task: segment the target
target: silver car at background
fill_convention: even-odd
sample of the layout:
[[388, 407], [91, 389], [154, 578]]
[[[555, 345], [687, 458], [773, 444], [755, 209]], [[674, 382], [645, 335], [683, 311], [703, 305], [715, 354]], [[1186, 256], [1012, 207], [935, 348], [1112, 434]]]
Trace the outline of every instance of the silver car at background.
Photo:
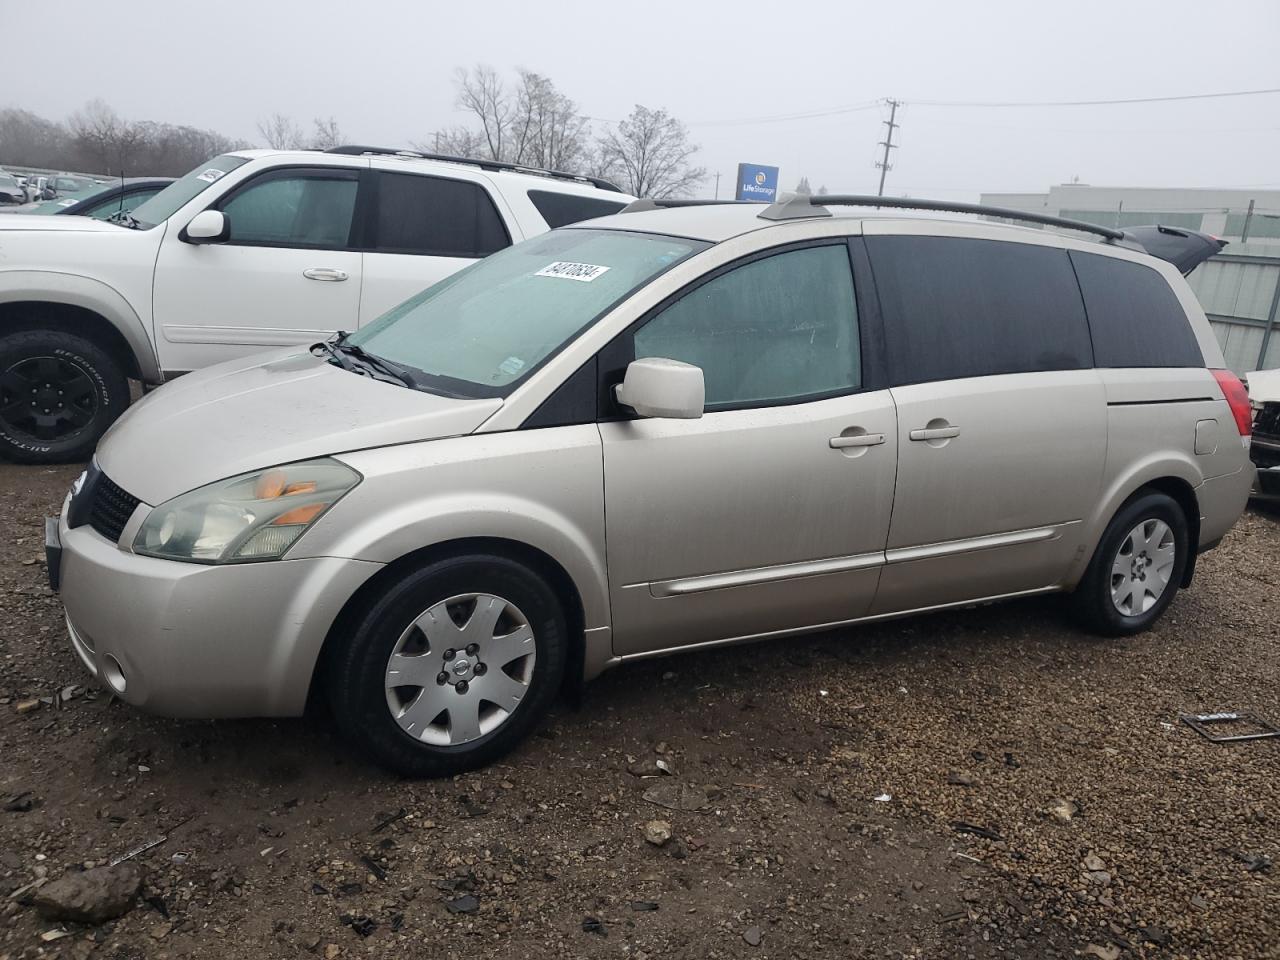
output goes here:
[[800, 198], [767, 207], [735, 204], [656, 209], [649, 202], [515, 245], [435, 285], [352, 336], [194, 372], [153, 393], [120, 418], [47, 534], [52, 578], [60, 579], [72, 643], [88, 669], [125, 701], [161, 714], [197, 717], [300, 715], [313, 695], [327, 696], [343, 729], [382, 764], [412, 775], [444, 775], [488, 762], [521, 741], [559, 691], [632, 659], [1025, 595], [1070, 591], [1086, 623], [1109, 635], [1146, 630], [1192, 576], [1197, 554], [1215, 546], [1241, 514], [1254, 475], [1247, 456], [1249, 406], [1182, 274], [1218, 246], [1186, 230], [1054, 232], [969, 219], [846, 213], [865, 198], [822, 198], [843, 215]]

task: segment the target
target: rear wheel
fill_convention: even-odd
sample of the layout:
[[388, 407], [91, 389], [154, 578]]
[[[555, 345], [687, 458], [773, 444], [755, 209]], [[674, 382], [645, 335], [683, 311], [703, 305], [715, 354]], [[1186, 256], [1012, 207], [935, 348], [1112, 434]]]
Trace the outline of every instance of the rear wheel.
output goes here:
[[118, 363], [96, 344], [74, 334], [51, 330], [22, 330], [0, 336], [0, 454], [14, 461], [28, 463], [54, 463], [88, 459], [100, 437], [129, 404], [128, 379]]
[[391, 587], [371, 606], [337, 654], [329, 672], [329, 695], [338, 722], [352, 739], [386, 766], [408, 776], [446, 776], [487, 764], [520, 743], [546, 711], [560, 685], [566, 658], [566, 623], [554, 593], [538, 574], [511, 560], [493, 555], [472, 555], [442, 560], [413, 572]]
[[1124, 505], [1110, 523], [1074, 596], [1076, 607], [1089, 627], [1101, 633], [1111, 635], [1133, 634], [1148, 629], [1172, 601], [1182, 580], [1190, 549], [1187, 520], [1179, 504], [1166, 494], [1150, 491], [1134, 498]]

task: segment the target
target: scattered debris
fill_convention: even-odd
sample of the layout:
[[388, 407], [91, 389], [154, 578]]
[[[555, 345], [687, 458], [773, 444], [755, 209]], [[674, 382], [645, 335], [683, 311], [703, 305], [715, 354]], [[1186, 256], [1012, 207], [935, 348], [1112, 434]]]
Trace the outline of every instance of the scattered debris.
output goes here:
[[397, 812], [385, 817], [376, 824], [370, 832], [375, 834], [381, 831], [390, 825], [406, 817], [408, 811], [404, 808], [400, 808]]
[[893, 797], [890, 793], [885, 792], [877, 795], [871, 799], [875, 802], [879, 802], [883, 803], [892, 801]]
[[167, 936], [172, 930], [173, 925], [170, 923], [162, 923], [154, 926], [150, 929], [149, 934], [154, 940], [160, 940]]
[[995, 841], [1002, 841], [1006, 839], [994, 830], [980, 826], [960, 821], [951, 822], [952, 829], [959, 833], [963, 833], [975, 835], [983, 838]]
[[5, 800], [3, 804], [3, 810], [6, 812], [28, 812], [36, 805], [37, 801], [33, 794], [29, 791], [23, 791]]
[[474, 895], [468, 894], [447, 902], [445, 907], [449, 913], [456, 914], [469, 914], [477, 912], [479, 908], [479, 899]]
[[676, 768], [674, 762], [667, 758], [659, 757], [644, 757], [630, 764], [627, 769], [630, 774], [639, 778], [649, 778], [676, 775]]
[[1056, 819], [1062, 822], [1070, 822], [1080, 811], [1079, 805], [1073, 801], [1065, 799], [1054, 799], [1048, 805], [1047, 812]]
[[163, 898], [157, 895], [146, 895], [141, 898], [146, 903], [166, 920], [170, 919], [168, 908]]
[[583, 932], [595, 934], [606, 938], [608, 934], [605, 924], [601, 919], [591, 916], [585, 916], [582, 922], [582, 928]]
[[364, 855], [359, 859], [379, 881], [384, 882], [387, 880], [387, 870], [379, 864], [368, 855]]
[[672, 780], [668, 780], [656, 784], [643, 792], [642, 796], [645, 801], [670, 809], [693, 812], [705, 809], [710, 803], [705, 790], [690, 784]]
[[1228, 855], [1244, 864], [1248, 872], [1269, 872], [1272, 866], [1272, 861], [1268, 856], [1261, 854], [1247, 854], [1240, 851], [1228, 848], [1219, 848], [1218, 852]]
[[645, 823], [642, 827], [642, 832], [645, 840], [655, 846], [662, 846], [672, 839], [671, 823], [661, 820], [652, 820]]
[[1089, 854], [1083, 859], [1082, 864], [1085, 870], [1090, 872], [1104, 870], [1106, 865], [1104, 861], [1094, 854]]
[[141, 875], [134, 867], [114, 865], [78, 872], [68, 872], [60, 878], [41, 887], [33, 898], [33, 904], [41, 916], [50, 920], [62, 920], [94, 924], [117, 918], [133, 908], [142, 882]]
[[152, 840], [146, 842], [110, 859], [109, 866], [116, 866], [137, 856], [167, 841], [169, 835], [163, 835]]
[[950, 785], [966, 787], [974, 787], [977, 783], [976, 777], [960, 772], [952, 772], [948, 774], [946, 782]]
[[742, 937], [747, 944], [753, 947], [758, 947], [762, 941], [762, 932], [759, 926], [753, 926], [748, 928], [743, 932]]
[[41, 704], [39, 699], [34, 698], [18, 701], [15, 705], [16, 712], [21, 715], [30, 713], [39, 709]]
[[[1241, 742], [1280, 737], [1280, 727], [1250, 712], [1222, 712], [1218, 713], [1195, 715], [1180, 714], [1180, 720], [1210, 742], [1219, 743]], [[1238, 724], [1246, 726], [1251, 732], [1229, 734], [1216, 734], [1212, 729], [1224, 724]]]
[[175, 852], [171, 857], [171, 862], [177, 865], [183, 865], [190, 861], [191, 853], [187, 851]]
[[1083, 952], [1087, 955], [1103, 960], [1118, 960], [1121, 952], [1121, 948], [1114, 944], [1110, 944], [1104, 947], [1094, 943], [1090, 943]]
[[630, 906], [633, 912], [653, 912], [659, 910], [659, 903], [651, 901], [632, 901]]
[[344, 914], [339, 918], [342, 923], [351, 927], [355, 933], [362, 937], [369, 937], [376, 929], [377, 923], [368, 916]]

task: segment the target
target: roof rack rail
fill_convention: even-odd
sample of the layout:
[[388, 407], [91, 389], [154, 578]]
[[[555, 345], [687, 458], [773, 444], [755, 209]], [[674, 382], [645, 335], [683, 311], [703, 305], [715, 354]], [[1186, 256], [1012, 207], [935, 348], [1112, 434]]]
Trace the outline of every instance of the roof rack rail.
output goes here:
[[611, 181], [601, 178], [501, 161], [477, 159], [403, 149], [387, 148], [363, 145], [342, 145], [327, 149], [325, 153], [359, 156], [367, 155], [382, 156], [397, 156], [412, 159], [423, 159], [471, 165], [487, 171], [500, 171], [524, 173], [589, 184], [603, 190], [621, 193], [621, 189]]
[[750, 201], [707, 199], [663, 199], [641, 198], [632, 202], [617, 213], [631, 213], [673, 208], [721, 205], [746, 204]]
[[781, 220], [831, 216], [825, 206], [858, 206], [936, 211], [975, 214], [1041, 224], [1095, 234], [1113, 242], [1128, 240], [1123, 231], [1081, 221], [986, 205], [934, 200], [857, 195], [821, 195], [815, 205], [810, 195], [796, 195], [770, 205], [759, 214], [760, 219]]

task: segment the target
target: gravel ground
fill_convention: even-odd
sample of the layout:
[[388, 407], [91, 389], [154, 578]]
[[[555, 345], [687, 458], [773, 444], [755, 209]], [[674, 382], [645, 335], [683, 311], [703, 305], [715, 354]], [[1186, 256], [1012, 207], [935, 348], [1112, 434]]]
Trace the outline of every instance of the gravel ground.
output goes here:
[[[146, 717], [90, 688], [63, 635], [59, 602], [45, 587], [40, 516], [53, 512], [78, 468], [0, 467], [0, 842], [0, 957], [364, 957], [753, 957], [1280, 957], [1280, 767], [1280, 740], [1213, 745], [1179, 722], [1179, 713], [1248, 709], [1280, 722], [1280, 523], [1274, 515], [1249, 512], [1151, 634], [1106, 643], [1075, 630], [1056, 599], [1021, 602], [800, 639], [654, 661], [611, 672], [590, 687], [580, 712], [559, 708], [544, 730], [504, 764], [447, 782], [407, 782], [388, 776], [351, 752], [323, 720], [180, 723]], [[146, 875], [139, 904], [121, 919], [94, 927], [41, 920], [22, 887], [104, 862], [161, 836], [168, 839], [132, 858]], [[697, 809], [665, 809], [645, 793]]]

